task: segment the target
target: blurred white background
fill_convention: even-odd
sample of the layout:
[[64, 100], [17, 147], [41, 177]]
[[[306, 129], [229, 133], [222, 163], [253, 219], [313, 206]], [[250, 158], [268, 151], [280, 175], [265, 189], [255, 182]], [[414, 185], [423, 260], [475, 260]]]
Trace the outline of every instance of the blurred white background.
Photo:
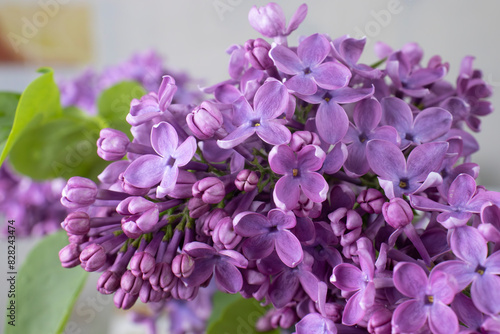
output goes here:
[[[248, 25], [247, 13], [254, 4], [261, 7], [268, 1], [218, 0], [186, 0], [182, 1], [162, 0], [137, 1], [129, 0], [87, 1], [56, 0], [61, 6], [82, 5], [87, 9], [90, 20], [90, 51], [87, 61], [74, 65], [46, 64], [34, 61], [26, 64], [4, 64], [0, 66], [0, 90], [22, 91], [37, 75], [34, 71], [41, 65], [52, 65], [58, 77], [72, 77], [88, 66], [98, 69], [126, 60], [133, 52], [153, 48], [163, 55], [169, 68], [187, 71], [194, 78], [204, 79], [206, 85], [228, 79], [227, 68], [229, 58], [225, 52], [226, 48], [232, 44], [242, 44], [248, 39], [262, 37]], [[432, 56], [437, 54], [450, 63], [450, 72], [446, 78], [454, 83], [462, 58], [467, 55], [475, 55], [475, 68], [483, 70], [485, 80], [493, 86], [495, 95], [491, 100], [494, 106], [500, 106], [500, 40], [497, 35], [500, 30], [500, 1], [441, 0], [401, 1], [394, 0], [330, 1], [308, 0], [309, 12], [303, 24], [289, 39], [289, 45], [296, 45], [298, 36], [319, 32], [328, 34], [333, 38], [346, 34], [356, 37], [367, 36], [368, 41], [362, 61], [371, 63], [377, 60], [372, 50], [376, 41], [384, 41], [396, 50], [408, 42], [418, 42], [424, 50], [424, 63]], [[500, 165], [499, 142], [500, 113], [495, 113], [482, 119], [482, 132], [476, 137], [482, 149], [472, 157], [481, 167], [479, 183], [494, 189], [500, 189]], [[295, 0], [278, 0], [289, 19], [298, 6], [304, 2]], [[50, 0], [0, 0], [0, 7], [10, 4], [36, 6]], [[72, 47], [79, 42], [74, 40], [67, 45], [59, 45], [59, 48]], [[3, 304], [5, 288], [1, 290], [0, 306]], [[39, 30], [50, 28], [49, 23]]]

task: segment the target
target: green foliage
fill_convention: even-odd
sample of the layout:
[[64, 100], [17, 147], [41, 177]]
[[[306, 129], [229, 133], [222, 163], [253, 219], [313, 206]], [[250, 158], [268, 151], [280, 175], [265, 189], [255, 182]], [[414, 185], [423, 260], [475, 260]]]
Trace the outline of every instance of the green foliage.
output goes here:
[[266, 333], [267, 334], [280, 334], [279, 329], [266, 332], [258, 332], [255, 328], [255, 324], [260, 317], [265, 314], [266, 309], [260, 305], [260, 303], [254, 299], [245, 299], [238, 295], [229, 295], [221, 293], [216, 293], [214, 296], [214, 307], [212, 316], [211, 316], [207, 330], [207, 334], [230, 334], [235, 333], [258, 334]]
[[98, 116], [108, 124], [108, 127], [119, 130], [125, 133], [132, 139], [130, 132], [130, 125], [126, 121], [126, 115], [129, 113], [131, 100], [135, 98], [140, 98], [147, 93], [139, 83], [131, 81], [125, 81], [115, 85], [102, 92], [97, 102], [98, 110]]
[[18, 272], [14, 298], [8, 300], [8, 306], [14, 299], [16, 307], [15, 327], [5, 323], [5, 334], [17, 334], [62, 333], [76, 301], [85, 283], [88, 273], [80, 269], [67, 269], [62, 267], [58, 255], [59, 250], [68, 244], [65, 231], [61, 231], [46, 237], [36, 246], [31, 251]]
[[0, 92], [0, 152], [2, 151], [6, 143], [8, 137], [11, 131], [17, 106], [21, 95], [16, 93], [6, 92]]
[[54, 118], [62, 116], [62, 109], [60, 103], [60, 96], [58, 88], [53, 79], [53, 73], [51, 69], [45, 69], [38, 71], [44, 73], [32, 82], [25, 90], [20, 97], [10, 132], [0, 157], [0, 165], [4, 161], [17, 140], [21, 137], [27, 125], [32, 122], [41, 123]]

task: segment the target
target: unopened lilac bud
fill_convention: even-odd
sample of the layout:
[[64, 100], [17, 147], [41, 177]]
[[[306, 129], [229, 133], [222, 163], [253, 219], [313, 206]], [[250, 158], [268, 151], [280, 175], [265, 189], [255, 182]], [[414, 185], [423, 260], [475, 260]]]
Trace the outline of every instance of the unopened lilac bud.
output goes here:
[[241, 236], [235, 233], [232, 219], [230, 217], [226, 217], [221, 219], [214, 230], [212, 238], [213, 238], [214, 244], [219, 246], [223, 249], [233, 249], [241, 242], [242, 238]]
[[212, 102], [204, 101], [191, 112], [187, 115], [186, 120], [187, 124], [189, 128], [198, 139], [205, 140], [213, 137], [217, 130], [221, 129], [223, 122], [223, 118], [221, 113], [217, 107]]
[[219, 179], [215, 177], [208, 177], [199, 181], [194, 184], [192, 189], [193, 193], [193, 197], [197, 198], [201, 198], [205, 203], [210, 204], [216, 204], [220, 202], [224, 199], [225, 195], [225, 187], [223, 182]]
[[102, 246], [98, 244], [93, 243], [84, 248], [80, 255], [81, 264], [84, 269], [85, 270], [90, 272], [95, 271], [102, 267], [106, 262], [106, 258], [107, 258], [105, 250]]
[[381, 308], [374, 312], [371, 316], [369, 320], [367, 329], [370, 334], [390, 334], [392, 329], [391, 324], [392, 316], [392, 312], [385, 308]]
[[107, 270], [99, 277], [97, 284], [97, 289], [100, 293], [105, 294], [111, 294], [115, 292], [120, 286], [120, 277], [117, 273], [113, 271]]
[[259, 70], [265, 70], [269, 68], [274, 66], [274, 62], [272, 60], [269, 56], [269, 52], [272, 46], [266, 41], [260, 38], [254, 39], [256, 40], [251, 39], [246, 42], [244, 46], [246, 51], [245, 56], [250, 63], [253, 67]]
[[62, 195], [61, 202], [64, 206], [70, 209], [75, 209], [80, 208], [87, 207], [94, 203], [96, 199], [98, 190], [96, 184], [92, 180], [82, 177], [76, 176], [70, 178], [62, 191]]
[[90, 230], [90, 218], [88, 214], [84, 212], [80, 211], [69, 213], [61, 225], [63, 229], [70, 233], [74, 235], [83, 235], [87, 234]]
[[69, 242], [72, 243], [79, 245], [84, 243], [88, 241], [89, 239], [88, 235], [76, 235], [69, 233], [67, 233]]
[[403, 227], [411, 223], [414, 217], [413, 212], [410, 206], [406, 201], [401, 198], [394, 198], [387, 202], [382, 206], [382, 213], [386, 222], [392, 227], [396, 229]]
[[149, 279], [149, 278], [154, 272], [156, 261], [154, 256], [147, 252], [136, 252], [130, 261], [130, 267], [131, 271], [134, 276], [141, 277], [145, 280]]
[[188, 254], [182, 253], [175, 256], [172, 262], [172, 271], [174, 275], [180, 278], [187, 277], [191, 275], [194, 270], [194, 259], [190, 256]]
[[163, 291], [157, 291], [153, 289], [149, 283], [150, 282], [145, 282], [142, 286], [139, 295], [140, 300], [144, 303], [153, 302], [158, 302], [162, 299]]
[[273, 313], [270, 320], [273, 328], [288, 328], [295, 324], [298, 320], [295, 311], [291, 309], [293, 308], [287, 307], [285, 307]]
[[246, 169], [243, 169], [238, 173], [236, 177], [235, 184], [238, 190], [242, 191], [249, 192], [253, 190], [257, 187], [259, 179], [259, 176], [257, 172]]
[[113, 129], [109, 128], [105, 128], [100, 131], [100, 137], [97, 142], [97, 154], [103, 159], [107, 161], [116, 161], [122, 159], [126, 155], [128, 146], [130, 143], [130, 141], [126, 134], [118, 130]]
[[137, 277], [129, 270], [127, 270], [122, 276], [120, 282], [120, 286], [123, 291], [132, 294], [138, 294], [143, 283], [143, 281], [141, 277]]
[[80, 254], [79, 248], [77, 244], [73, 243], [71, 243], [63, 247], [59, 252], [59, 258], [61, 262], [61, 265], [66, 268], [71, 268], [76, 266], [80, 264], [81, 262], [79, 258]]
[[138, 298], [139, 294], [133, 294], [127, 293], [121, 289], [118, 289], [114, 295], [113, 299], [116, 307], [125, 310], [130, 309], [135, 303]]
[[[122, 226], [125, 225], [125, 228], [133, 235], [151, 232], [155, 227], [159, 219], [159, 210], [157, 204], [154, 203], [142, 197], [131, 196], [120, 202], [117, 207], [116, 210], [120, 215], [129, 216], [122, 219]], [[137, 225], [136, 228], [133, 224]]]
[[321, 141], [319, 137], [316, 133], [308, 131], [297, 131], [293, 133], [290, 143], [290, 147], [291, 149], [297, 152], [301, 150], [304, 146], [309, 145], [315, 145], [319, 146], [321, 145]]
[[363, 191], [357, 196], [357, 201], [362, 209], [366, 212], [370, 214], [374, 213], [379, 214], [382, 212], [382, 207], [386, 200], [385, 196], [378, 190], [373, 188], [369, 188]]
[[207, 236], [211, 236], [219, 221], [228, 216], [227, 212], [220, 208], [216, 208], [212, 210], [209, 214], [202, 218], [202, 223], [201, 232]]
[[178, 278], [176, 283], [172, 288], [170, 292], [173, 298], [175, 299], [184, 300], [189, 300], [187, 301], [194, 299], [197, 295], [199, 290], [199, 286], [188, 286], [184, 284], [185, 283], [180, 280]]
[[175, 276], [172, 272], [170, 265], [164, 262], [160, 262], [155, 265], [155, 269], [153, 275], [148, 279], [153, 289], [159, 290], [168, 291], [172, 288], [172, 284], [175, 280]]
[[192, 173], [181, 169], [178, 176], [175, 187], [168, 195], [168, 196], [173, 198], [180, 199], [188, 198], [192, 197], [192, 188], [194, 184], [197, 180], [196, 176]]
[[210, 210], [210, 205], [206, 203], [200, 198], [191, 198], [188, 202], [189, 215], [191, 218], [195, 218], [195, 219], [200, 217], [204, 214]]

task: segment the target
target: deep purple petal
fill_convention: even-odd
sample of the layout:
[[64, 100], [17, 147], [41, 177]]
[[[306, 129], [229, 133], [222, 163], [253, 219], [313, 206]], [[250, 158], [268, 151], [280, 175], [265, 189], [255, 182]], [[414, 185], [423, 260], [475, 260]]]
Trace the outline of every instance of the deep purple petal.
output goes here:
[[299, 270], [298, 277], [302, 287], [304, 290], [313, 301], [318, 302], [319, 296], [319, 286], [320, 282], [318, 278], [311, 272], [307, 270]]
[[457, 316], [451, 308], [440, 302], [435, 302], [431, 307], [429, 314], [429, 326], [432, 332], [438, 334], [444, 334], [457, 333], [459, 328]]
[[159, 156], [153, 155], [143, 155], [138, 158], [131, 163], [127, 168], [124, 173], [124, 180], [134, 186], [140, 188], [147, 188], [151, 187], [155, 185], [161, 181], [163, 177], [166, 161]]
[[439, 270], [433, 269], [429, 276], [429, 280], [430, 292], [434, 297], [434, 301], [438, 300], [446, 304], [450, 304], [453, 300], [456, 293], [461, 291], [457, 288], [457, 283], [454, 277], [447, 272]]
[[192, 273], [187, 277], [182, 280], [189, 286], [198, 286], [205, 282], [213, 273], [215, 263], [213, 258], [200, 258], [195, 260], [194, 269]]
[[408, 297], [417, 298], [425, 294], [426, 289], [427, 285], [427, 276], [423, 269], [416, 264], [408, 262], [399, 262], [394, 269], [394, 276], [393, 278], [395, 287], [402, 293]]
[[250, 237], [258, 235], [267, 233], [271, 227], [271, 224], [267, 218], [261, 214], [253, 212], [244, 212], [237, 215], [236, 216], [233, 221], [234, 227], [235, 232], [240, 235], [244, 237]]
[[294, 234], [287, 230], [283, 230], [276, 233], [275, 241], [275, 245], [276, 251], [279, 257], [285, 265], [292, 268], [297, 266], [301, 262], [303, 258], [303, 251], [300, 242]]
[[365, 280], [365, 276], [361, 270], [357, 267], [351, 264], [347, 263], [341, 263], [334, 268], [332, 275], [330, 279], [330, 282], [343, 291], [349, 291], [347, 292], [355, 291], [361, 289], [364, 285]]
[[249, 238], [249, 239], [245, 240], [242, 246], [244, 255], [251, 260], [256, 260], [264, 258], [271, 254], [274, 249], [274, 237], [268, 234], [261, 234]]
[[448, 142], [433, 142], [431, 143], [426, 143], [418, 146], [409, 154], [407, 162], [407, 176], [411, 179], [413, 178], [417, 181], [424, 181], [430, 172], [434, 172], [439, 169], [444, 158], [444, 156], [448, 148]]
[[354, 122], [359, 130], [363, 132], [367, 133], [376, 128], [380, 121], [382, 116], [382, 109], [380, 103], [374, 98], [370, 98], [359, 102], [356, 106], [354, 110], [353, 117]]
[[448, 260], [450, 261], [445, 261], [437, 265], [434, 270], [438, 271], [442, 271], [447, 273], [451, 275], [455, 278], [457, 283], [458, 289], [463, 289], [469, 285], [472, 281], [475, 275], [475, 268], [462, 261], [458, 260]]
[[286, 270], [280, 274], [276, 276], [269, 289], [269, 298], [273, 304], [277, 308], [281, 308], [291, 301], [296, 294], [300, 283], [298, 278], [294, 275], [292, 271]]
[[327, 39], [323, 35], [317, 34], [313, 34], [302, 41], [299, 45], [297, 49], [297, 53], [302, 62], [305, 67], [312, 67], [322, 62], [330, 52], [331, 47]]
[[414, 300], [408, 300], [398, 306], [394, 312], [392, 320], [392, 324], [393, 326], [392, 330], [397, 332], [404, 333], [417, 333], [420, 328], [425, 324], [427, 317], [426, 311], [422, 302]]
[[216, 255], [217, 251], [211, 246], [207, 244], [199, 242], [191, 242], [186, 244], [185, 244], [182, 249], [183, 251], [189, 255], [194, 258], [205, 257], [211, 257]]
[[274, 146], [271, 150], [268, 157], [270, 168], [276, 173], [281, 175], [292, 174], [293, 168], [297, 168], [297, 159], [293, 151], [289, 146], [285, 145], [280, 145], [278, 146]]
[[384, 124], [392, 126], [397, 129], [399, 133], [406, 133], [412, 126], [413, 120], [413, 116], [410, 108], [408, 104], [404, 101], [400, 99], [393, 97], [389, 97], [387, 98], [383, 98], [381, 102], [383, 113], [382, 119]]
[[342, 323], [348, 326], [352, 326], [358, 323], [362, 319], [365, 314], [365, 310], [361, 307], [362, 291], [359, 291], [350, 297], [345, 306], [344, 311], [342, 318]]
[[322, 166], [326, 156], [325, 152], [318, 146], [314, 145], [305, 145], [297, 154], [298, 167], [300, 168], [301, 172], [307, 171], [307, 172], [319, 170]]
[[344, 168], [349, 172], [356, 175], [360, 176], [365, 174], [371, 169], [366, 158], [366, 145], [360, 142], [355, 142], [348, 146], [347, 145], [348, 154], [347, 158], [344, 164]]
[[397, 146], [387, 141], [381, 140], [372, 140], [367, 143], [366, 150], [366, 154], [369, 165], [374, 172], [383, 179], [390, 180], [395, 180], [404, 174], [406, 167], [406, 162], [403, 154]]
[[305, 173], [300, 177], [300, 186], [306, 197], [312, 201], [316, 203], [320, 203], [326, 200], [327, 195], [329, 186], [323, 176], [317, 173], [313, 172]]
[[216, 282], [221, 291], [233, 294], [238, 292], [242, 289], [243, 283], [243, 279], [240, 271], [233, 265], [225, 261], [221, 260], [216, 263], [215, 268], [215, 274]]
[[271, 226], [276, 227], [280, 230], [286, 229], [290, 229], [296, 226], [296, 219], [294, 214], [290, 212], [286, 212], [282, 210], [278, 209], [273, 209], [271, 210], [270, 210], [267, 217]]
[[338, 104], [332, 101], [327, 103], [321, 103], [316, 114], [316, 125], [318, 132], [322, 139], [328, 143], [333, 145], [340, 141], [345, 135], [349, 127], [349, 121], [345, 110]]

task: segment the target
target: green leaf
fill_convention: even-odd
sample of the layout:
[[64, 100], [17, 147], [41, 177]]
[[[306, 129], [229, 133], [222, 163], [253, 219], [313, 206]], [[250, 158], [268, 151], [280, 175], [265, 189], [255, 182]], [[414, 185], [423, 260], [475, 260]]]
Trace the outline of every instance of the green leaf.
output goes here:
[[[259, 334], [265, 333], [270, 334], [278, 334], [280, 333], [279, 329], [265, 332], [259, 332], [255, 329], [255, 325], [258, 319], [265, 314], [266, 310], [256, 299], [245, 299], [240, 296], [236, 295], [237, 299], [227, 304], [219, 317], [208, 325], [207, 334], [223, 334], [236, 333]], [[214, 297], [214, 312], [218, 312], [216, 303], [219, 301], [225, 303], [229, 300], [227, 296], [221, 296], [216, 294]]]
[[220, 318], [224, 310], [232, 303], [236, 301], [241, 299], [241, 295], [235, 294], [229, 294], [217, 291], [213, 296], [212, 302], [213, 306], [211, 314], [208, 322], [208, 326], [209, 326]]
[[99, 136], [100, 127], [96, 119], [87, 116], [70, 113], [60, 118], [52, 120], [44, 124], [36, 125], [31, 125], [14, 146], [9, 157], [10, 162], [16, 171], [37, 180], [50, 179], [61, 177], [68, 179], [73, 176], [81, 176], [95, 180], [98, 175], [108, 163], [98, 157], [96, 143]]
[[97, 101], [98, 111], [98, 116], [108, 123], [109, 127], [119, 130], [125, 133], [132, 139], [130, 132], [130, 124], [126, 121], [126, 117], [130, 110], [130, 102], [135, 98], [140, 98], [147, 93], [139, 83], [131, 81], [126, 81], [117, 84], [109, 88], [102, 92]]
[[51, 69], [45, 68], [40, 70], [43, 74], [32, 82], [25, 90], [22, 94], [19, 101], [10, 133], [0, 156], [0, 165], [1, 165], [18, 139], [19, 139], [29, 123], [41, 123], [54, 118], [59, 117], [62, 113], [62, 109], [60, 103], [60, 95], [59, 90], [53, 79], [53, 73]]
[[21, 95], [16, 93], [8, 92], [0, 92], [0, 151], [2, 151], [11, 130], [14, 120], [16, 109]]
[[8, 324], [9, 318], [7, 317], [5, 328], [5, 334], [15, 334], [62, 333], [76, 301], [85, 283], [88, 273], [79, 268], [69, 269], [62, 267], [58, 256], [59, 250], [68, 244], [66, 233], [62, 230], [44, 238], [28, 255], [16, 276], [15, 297], [9, 299], [7, 306], [11, 305], [13, 300], [15, 304], [15, 327]]

